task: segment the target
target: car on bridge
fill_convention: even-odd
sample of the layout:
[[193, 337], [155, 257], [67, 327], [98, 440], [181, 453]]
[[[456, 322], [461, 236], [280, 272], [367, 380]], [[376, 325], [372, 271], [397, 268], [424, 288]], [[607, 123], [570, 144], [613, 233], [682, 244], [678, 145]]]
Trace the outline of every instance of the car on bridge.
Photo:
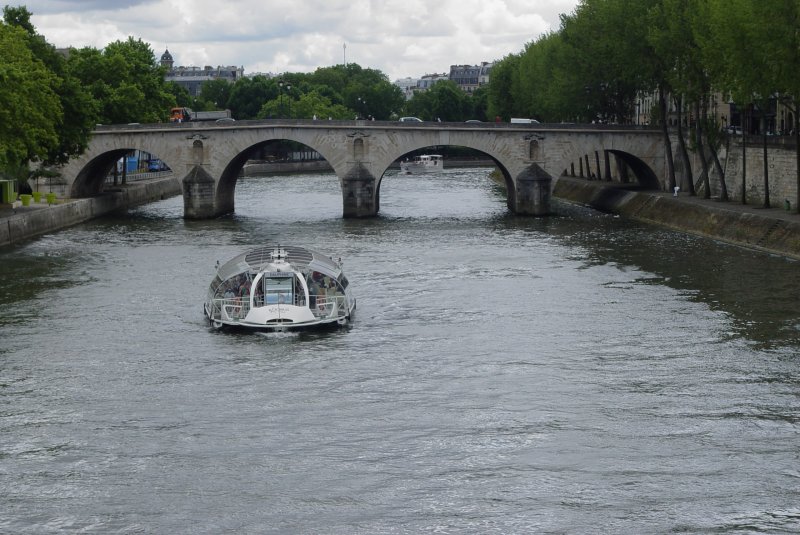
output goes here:
[[148, 163], [148, 171], [153, 172], [162, 171], [167, 169], [167, 166], [159, 159], [151, 159]]
[[398, 122], [423, 122], [422, 120], [416, 117], [401, 117]]

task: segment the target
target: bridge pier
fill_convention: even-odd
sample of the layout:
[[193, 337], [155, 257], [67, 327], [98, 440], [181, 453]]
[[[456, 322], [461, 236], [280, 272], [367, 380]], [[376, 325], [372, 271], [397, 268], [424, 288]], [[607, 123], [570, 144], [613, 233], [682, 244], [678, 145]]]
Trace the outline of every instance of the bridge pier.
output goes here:
[[515, 184], [516, 195], [513, 210], [516, 214], [525, 215], [543, 216], [550, 214], [550, 207], [551, 187], [552, 179], [549, 174], [536, 164], [532, 164], [516, 177]]
[[373, 217], [377, 215], [379, 208], [379, 202], [376, 188], [377, 180], [361, 163], [357, 163], [341, 180], [343, 200], [343, 217], [348, 218], [352, 218]]
[[225, 198], [219, 198], [216, 193], [216, 181], [200, 165], [194, 166], [182, 182], [184, 205], [184, 219], [210, 219], [226, 213], [232, 212], [234, 208], [232, 194]]

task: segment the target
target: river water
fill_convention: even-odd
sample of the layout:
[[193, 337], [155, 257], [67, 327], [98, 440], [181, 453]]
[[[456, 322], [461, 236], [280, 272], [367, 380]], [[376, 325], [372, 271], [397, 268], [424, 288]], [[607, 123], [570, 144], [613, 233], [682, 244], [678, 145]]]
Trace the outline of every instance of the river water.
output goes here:
[[[452, 169], [440, 177], [387, 175], [381, 190], [380, 218], [343, 221], [337, 178], [326, 174], [242, 179], [236, 187], [236, 216], [210, 221], [183, 221], [181, 198], [173, 198], [2, 249], [0, 387], [0, 533], [364, 533], [786, 533], [800, 531], [800, 287], [798, 263], [632, 222], [557, 201], [553, 218], [519, 218], [508, 214], [503, 194], [482, 169]], [[359, 304], [353, 327], [332, 333], [271, 335], [216, 333], [205, 324], [201, 306], [216, 263], [262, 241], [304, 245], [341, 257]]]

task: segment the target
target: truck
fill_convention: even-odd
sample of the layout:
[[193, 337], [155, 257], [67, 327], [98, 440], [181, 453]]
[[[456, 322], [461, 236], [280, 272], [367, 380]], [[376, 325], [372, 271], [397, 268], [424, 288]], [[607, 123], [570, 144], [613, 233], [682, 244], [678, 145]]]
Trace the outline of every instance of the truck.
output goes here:
[[231, 118], [231, 114], [230, 110], [199, 111], [195, 111], [187, 107], [175, 107], [170, 109], [170, 122], [203, 121], [215, 121], [221, 119]]

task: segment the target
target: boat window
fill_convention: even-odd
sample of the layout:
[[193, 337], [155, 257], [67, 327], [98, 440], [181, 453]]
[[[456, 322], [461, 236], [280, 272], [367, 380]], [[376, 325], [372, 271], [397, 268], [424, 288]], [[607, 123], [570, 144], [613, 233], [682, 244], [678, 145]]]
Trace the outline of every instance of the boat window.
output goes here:
[[248, 273], [241, 273], [239, 274], [224, 281], [224, 282], [216, 278], [212, 284], [216, 284], [215, 293], [216, 297], [221, 297], [229, 299], [233, 298], [242, 297], [246, 299], [249, 295], [250, 291], [251, 280]]
[[279, 278], [264, 278], [264, 291], [266, 304], [293, 304], [293, 278], [285, 277]]

